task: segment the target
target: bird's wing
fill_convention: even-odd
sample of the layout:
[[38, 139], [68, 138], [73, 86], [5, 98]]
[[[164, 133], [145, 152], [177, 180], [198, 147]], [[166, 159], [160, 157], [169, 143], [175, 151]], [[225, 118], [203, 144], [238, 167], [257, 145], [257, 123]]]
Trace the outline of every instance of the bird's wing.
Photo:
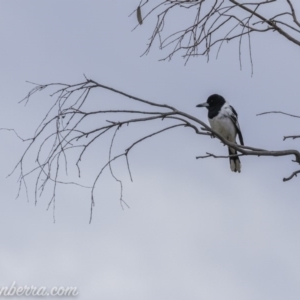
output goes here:
[[232, 121], [237, 131], [238, 137], [239, 135], [240, 144], [243, 145], [244, 145], [243, 138], [238, 121], [238, 115], [234, 108], [230, 105], [229, 106], [231, 110], [230, 115], [229, 113], [229, 117]]

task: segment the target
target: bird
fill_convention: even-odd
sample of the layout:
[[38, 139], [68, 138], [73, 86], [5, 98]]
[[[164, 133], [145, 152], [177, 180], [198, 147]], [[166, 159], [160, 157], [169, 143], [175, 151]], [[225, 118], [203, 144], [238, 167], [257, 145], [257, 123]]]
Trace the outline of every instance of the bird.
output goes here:
[[[236, 143], [236, 138], [237, 134], [241, 145], [244, 145], [243, 137], [241, 131], [238, 121], [238, 115], [234, 108], [220, 95], [214, 94], [209, 96], [206, 102], [201, 104], [196, 105], [196, 107], [206, 107], [208, 110], [208, 118], [211, 128], [221, 136], [228, 141], [232, 143]], [[231, 147], [228, 147], [229, 155], [229, 159], [231, 171], [236, 172], [241, 172], [241, 164], [240, 160], [238, 156], [231, 156], [237, 154], [237, 151]]]

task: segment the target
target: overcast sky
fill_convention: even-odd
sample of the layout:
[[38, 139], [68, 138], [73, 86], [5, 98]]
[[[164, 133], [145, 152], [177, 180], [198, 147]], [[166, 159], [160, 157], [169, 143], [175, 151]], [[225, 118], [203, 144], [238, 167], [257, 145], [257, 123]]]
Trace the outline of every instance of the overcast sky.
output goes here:
[[[78, 299], [133, 300], [197, 299], [210, 300], [267, 300], [298, 299], [300, 292], [300, 219], [299, 178], [283, 183], [282, 178], [290, 175], [298, 167], [288, 158], [242, 157], [242, 171], [239, 175], [230, 171], [228, 159], [195, 160], [207, 151], [227, 156], [227, 149], [216, 139], [196, 135], [189, 129], [176, 130], [146, 141], [135, 148], [130, 155], [133, 182], [130, 182], [125, 163], [115, 163], [115, 171], [124, 183], [124, 197], [130, 208], [122, 210], [119, 201], [119, 185], [106, 171], [97, 186], [93, 221], [89, 225], [90, 195], [86, 190], [75, 187], [59, 188], [56, 204], [56, 221], [54, 225], [52, 211], [46, 208], [52, 194], [48, 190], [34, 206], [33, 186], [29, 186], [29, 202], [23, 189], [19, 198], [15, 199], [18, 192], [17, 175], [7, 178], [26, 146], [11, 132], [1, 131], [1, 205], [0, 286], [8, 286], [14, 281], [19, 285], [45, 286], [50, 289], [54, 286], [76, 286], [79, 290]], [[15, 128], [22, 137], [31, 137], [53, 100], [47, 92], [36, 95], [26, 107], [18, 103], [32, 87], [27, 81], [42, 83], [58, 82], [75, 83], [83, 80], [83, 74], [99, 82], [142, 98], [174, 106], [207, 122], [207, 110], [195, 108], [196, 104], [203, 103], [212, 92], [222, 94], [237, 110], [246, 145], [273, 150], [298, 148], [298, 140], [283, 141], [283, 135], [299, 134], [299, 121], [280, 115], [255, 116], [264, 111], [279, 110], [300, 115], [299, 48], [275, 33], [256, 35], [252, 39], [254, 68], [253, 78], [246, 51], [243, 57], [243, 71], [239, 67], [237, 42], [225, 45], [217, 61], [212, 58], [208, 64], [205, 58], [192, 59], [186, 66], [179, 54], [170, 62], [158, 62], [164, 54], [154, 47], [148, 56], [141, 57], [152, 29], [150, 21], [131, 33], [137, 21], [128, 17], [140, 1], [60, 1], [2, 1], [0, 3], [1, 59], [1, 94], [0, 127]], [[85, 173], [86, 179], [101, 167], [108, 154], [109, 144], [103, 144], [84, 159], [90, 170]], [[100, 91], [90, 99], [95, 104], [119, 101], [120, 97], [112, 93]], [[118, 137], [122, 148], [132, 136], [125, 136], [120, 132]], [[178, 18], [176, 24], [184, 21]]]

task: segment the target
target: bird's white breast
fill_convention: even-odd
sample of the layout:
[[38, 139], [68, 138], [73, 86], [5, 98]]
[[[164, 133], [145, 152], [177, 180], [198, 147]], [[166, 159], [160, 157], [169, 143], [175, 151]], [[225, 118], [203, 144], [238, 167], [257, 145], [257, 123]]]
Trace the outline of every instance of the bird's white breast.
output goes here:
[[218, 133], [223, 137], [229, 141], [231, 142], [235, 142], [236, 134], [237, 134], [236, 129], [230, 117], [232, 113], [232, 111], [229, 105], [227, 103], [222, 106], [221, 110], [217, 116], [211, 119], [209, 119], [210, 124], [212, 129]]

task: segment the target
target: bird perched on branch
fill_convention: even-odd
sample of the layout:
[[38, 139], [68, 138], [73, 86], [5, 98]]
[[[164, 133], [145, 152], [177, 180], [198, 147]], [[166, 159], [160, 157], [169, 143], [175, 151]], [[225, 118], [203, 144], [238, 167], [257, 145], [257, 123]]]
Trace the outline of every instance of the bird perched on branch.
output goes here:
[[[214, 94], [208, 97], [207, 102], [198, 105], [195, 107], [206, 107], [208, 110], [208, 118], [212, 129], [225, 139], [232, 143], [236, 143], [236, 137], [238, 134], [239, 140], [241, 145], [244, 145], [242, 134], [240, 128], [238, 121], [238, 115], [234, 108], [221, 96], [217, 94]], [[230, 167], [233, 172], [241, 172], [241, 164], [240, 160], [238, 156], [232, 156], [237, 154], [236, 150], [228, 146], [229, 151], [229, 155]]]

